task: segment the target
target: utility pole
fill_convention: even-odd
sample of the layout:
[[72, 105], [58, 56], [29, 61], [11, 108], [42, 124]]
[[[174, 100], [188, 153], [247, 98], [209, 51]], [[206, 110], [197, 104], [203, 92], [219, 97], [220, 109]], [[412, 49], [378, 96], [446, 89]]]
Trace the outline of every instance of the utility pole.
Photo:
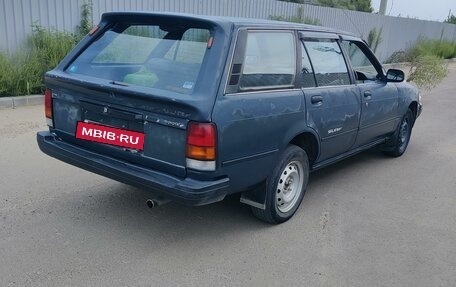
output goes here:
[[388, 0], [381, 0], [380, 8], [379, 10], [379, 14], [383, 15], [387, 14], [386, 13], [387, 4]]

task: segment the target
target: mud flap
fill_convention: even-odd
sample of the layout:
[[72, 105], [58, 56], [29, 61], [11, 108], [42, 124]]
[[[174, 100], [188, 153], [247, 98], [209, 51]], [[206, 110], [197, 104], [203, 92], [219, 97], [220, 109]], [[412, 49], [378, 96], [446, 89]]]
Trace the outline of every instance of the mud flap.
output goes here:
[[260, 209], [265, 210], [266, 206], [265, 207], [266, 199], [266, 183], [262, 183], [248, 191], [243, 192], [240, 199], [240, 202]]

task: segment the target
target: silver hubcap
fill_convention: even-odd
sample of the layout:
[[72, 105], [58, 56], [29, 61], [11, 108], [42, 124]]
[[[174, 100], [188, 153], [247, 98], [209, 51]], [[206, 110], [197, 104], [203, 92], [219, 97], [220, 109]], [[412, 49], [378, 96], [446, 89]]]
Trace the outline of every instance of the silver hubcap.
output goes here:
[[281, 174], [279, 179], [276, 191], [276, 204], [279, 211], [283, 213], [290, 211], [294, 207], [300, 196], [302, 191], [303, 179], [303, 168], [301, 163], [297, 161], [293, 161], [288, 164], [284, 169]]

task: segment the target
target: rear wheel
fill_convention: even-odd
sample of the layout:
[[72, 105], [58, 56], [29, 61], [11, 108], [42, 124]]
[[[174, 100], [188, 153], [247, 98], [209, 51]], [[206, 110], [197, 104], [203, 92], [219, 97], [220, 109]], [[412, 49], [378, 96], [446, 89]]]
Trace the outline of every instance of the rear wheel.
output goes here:
[[394, 157], [398, 157], [404, 154], [408, 146], [410, 140], [413, 123], [413, 113], [409, 108], [406, 114], [405, 114], [392, 139], [391, 146], [387, 148], [384, 152], [386, 154]]
[[284, 222], [291, 218], [298, 208], [303, 198], [308, 181], [309, 171], [309, 164], [306, 152], [297, 146], [291, 145], [283, 152], [279, 163], [268, 180], [266, 190], [266, 201], [264, 210], [254, 207], [252, 209], [253, 215], [264, 221], [275, 224]]

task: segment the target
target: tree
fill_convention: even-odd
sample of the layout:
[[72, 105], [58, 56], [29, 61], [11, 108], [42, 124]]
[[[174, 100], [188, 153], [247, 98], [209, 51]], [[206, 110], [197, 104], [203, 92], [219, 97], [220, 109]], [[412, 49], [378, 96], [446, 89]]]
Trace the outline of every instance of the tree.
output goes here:
[[77, 42], [78, 42], [84, 38], [89, 32], [92, 28], [93, 24], [92, 23], [92, 11], [93, 5], [92, 0], [88, 0], [88, 1], [84, 0], [84, 1], [81, 7], [81, 14], [80, 25], [76, 26], [76, 30], [75, 37]]
[[449, 14], [446, 20], [444, 20], [445, 23], [456, 24], [456, 16], [450, 12], [452, 11], [450, 10]]
[[378, 47], [382, 40], [382, 36], [383, 27], [378, 30], [376, 29], [378, 28], [373, 28], [369, 33], [367, 41], [369, 46], [375, 54], [375, 51], [376, 53]]
[[344, 9], [353, 10], [372, 13], [373, 9], [371, 5], [371, 0], [315, 0], [314, 2], [318, 5], [330, 7]]

